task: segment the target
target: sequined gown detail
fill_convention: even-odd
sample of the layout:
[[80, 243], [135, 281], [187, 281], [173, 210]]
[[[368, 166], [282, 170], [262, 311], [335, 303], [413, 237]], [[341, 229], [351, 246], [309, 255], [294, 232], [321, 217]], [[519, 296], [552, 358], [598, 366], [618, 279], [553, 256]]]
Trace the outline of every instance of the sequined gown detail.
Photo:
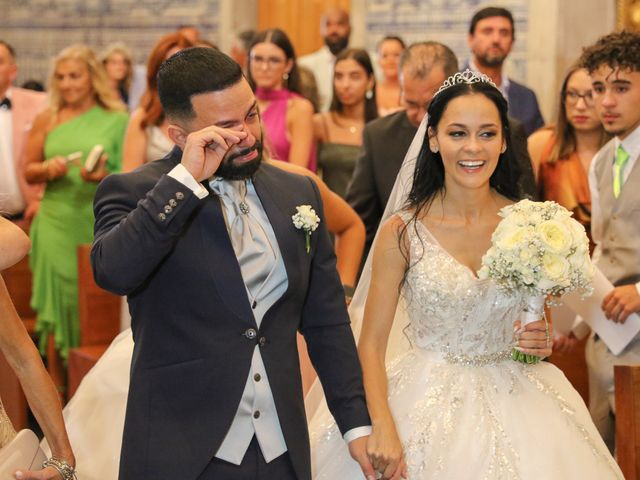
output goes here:
[[[438, 242], [422, 223], [408, 223], [407, 231], [410, 242], [410, 268], [401, 294], [409, 324], [404, 330], [411, 343], [410, 348], [387, 365], [389, 403], [404, 450], [410, 479], [498, 480], [503, 479], [623, 479], [622, 475], [598, 434], [581, 398], [561, 372], [551, 364], [525, 365], [510, 360], [509, 353], [514, 343], [513, 326], [521, 311], [524, 299], [502, 295], [491, 280], [479, 280], [470, 269], [456, 261]], [[345, 444], [330, 415], [326, 412], [315, 416], [310, 426], [313, 470], [315, 480], [364, 479], [356, 463], [350, 459]]]

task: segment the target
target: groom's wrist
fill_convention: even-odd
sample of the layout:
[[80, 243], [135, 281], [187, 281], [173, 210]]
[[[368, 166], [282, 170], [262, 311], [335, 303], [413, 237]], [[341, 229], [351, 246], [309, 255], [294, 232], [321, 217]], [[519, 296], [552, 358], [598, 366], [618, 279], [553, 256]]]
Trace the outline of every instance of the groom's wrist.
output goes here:
[[365, 426], [362, 426], [351, 429], [346, 432], [343, 437], [344, 440], [347, 444], [359, 438], [370, 435], [372, 431], [372, 427], [369, 425]]

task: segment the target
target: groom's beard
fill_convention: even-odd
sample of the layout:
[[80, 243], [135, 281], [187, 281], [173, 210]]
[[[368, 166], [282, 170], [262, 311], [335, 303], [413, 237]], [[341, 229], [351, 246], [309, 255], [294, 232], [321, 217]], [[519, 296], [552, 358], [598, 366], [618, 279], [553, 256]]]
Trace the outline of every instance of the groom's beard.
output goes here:
[[[217, 176], [229, 180], [241, 180], [249, 178], [257, 171], [262, 161], [263, 153], [263, 147], [262, 140], [257, 139], [253, 146], [244, 148], [234, 147], [229, 150], [223, 159], [215, 174]], [[256, 158], [248, 162], [237, 164], [234, 163], [234, 159], [250, 154], [253, 150], [258, 152]]]

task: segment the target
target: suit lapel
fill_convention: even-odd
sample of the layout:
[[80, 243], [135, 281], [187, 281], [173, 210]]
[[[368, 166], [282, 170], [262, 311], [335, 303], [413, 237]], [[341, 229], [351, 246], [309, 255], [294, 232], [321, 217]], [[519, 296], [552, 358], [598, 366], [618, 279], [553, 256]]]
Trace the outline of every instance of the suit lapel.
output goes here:
[[285, 195], [287, 186], [282, 184], [272, 171], [273, 167], [267, 165], [260, 168], [256, 174], [253, 181], [256, 191], [273, 229], [286, 270], [288, 282], [287, 290], [281, 298], [282, 299], [288, 296], [294, 285], [298, 285], [300, 270], [296, 267], [302, 260], [300, 247], [305, 242], [297, 237], [291, 217], [295, 212], [295, 207]]
[[199, 223], [204, 246], [204, 255], [218, 291], [226, 307], [241, 319], [248, 320], [255, 325], [255, 320], [250, 305], [239, 265], [229, 237], [220, 202], [217, 196], [210, 194], [205, 200], [199, 216]]

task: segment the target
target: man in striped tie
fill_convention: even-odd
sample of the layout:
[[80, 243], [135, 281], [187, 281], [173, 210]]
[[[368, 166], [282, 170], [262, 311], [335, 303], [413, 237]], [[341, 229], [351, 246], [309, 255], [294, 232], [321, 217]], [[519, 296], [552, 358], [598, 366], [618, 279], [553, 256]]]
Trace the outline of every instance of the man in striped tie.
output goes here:
[[[581, 62], [591, 75], [596, 109], [605, 129], [614, 136], [595, 156], [590, 166], [589, 181], [592, 199], [592, 234], [596, 247], [593, 256], [594, 263], [616, 287], [603, 300], [602, 309], [609, 320], [624, 323], [630, 314], [640, 310], [640, 163], [637, 159], [640, 155], [640, 34], [621, 31], [602, 37], [593, 45], [584, 50]], [[587, 343], [586, 357], [589, 370], [590, 398], [590, 410], [596, 425], [612, 451], [614, 444], [614, 364], [640, 364], [640, 334], [618, 356], [614, 356], [596, 334]]]

